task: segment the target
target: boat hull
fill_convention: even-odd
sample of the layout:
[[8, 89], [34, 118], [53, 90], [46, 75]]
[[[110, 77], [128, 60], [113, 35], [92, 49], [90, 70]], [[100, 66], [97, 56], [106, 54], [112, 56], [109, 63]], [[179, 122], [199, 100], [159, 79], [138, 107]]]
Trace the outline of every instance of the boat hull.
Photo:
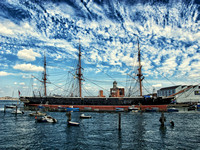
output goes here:
[[161, 97], [156, 99], [151, 98], [137, 97], [122, 97], [124, 98], [118, 97], [103, 98], [99, 97], [90, 98], [70, 97], [22, 97], [19, 99], [27, 106], [38, 106], [42, 104], [45, 107], [57, 108], [62, 107], [68, 107], [72, 106], [75, 108], [79, 108], [80, 110], [91, 111], [102, 111], [100, 110], [115, 111], [119, 108], [124, 109], [126, 112], [130, 106], [135, 105], [141, 109], [142, 110], [151, 107], [156, 107], [160, 110], [166, 109], [167, 105], [167, 104], [171, 103], [171, 99], [169, 98], [162, 99]]
[[111, 97], [107, 98], [95, 97], [88, 98], [72, 97], [20, 97], [20, 101], [24, 102], [26, 104], [42, 104], [61, 105], [140, 105], [138, 104], [145, 105], [160, 105], [167, 104], [171, 103], [171, 99], [173, 98], [160, 98], [162, 97], [154, 98], [135, 97]]

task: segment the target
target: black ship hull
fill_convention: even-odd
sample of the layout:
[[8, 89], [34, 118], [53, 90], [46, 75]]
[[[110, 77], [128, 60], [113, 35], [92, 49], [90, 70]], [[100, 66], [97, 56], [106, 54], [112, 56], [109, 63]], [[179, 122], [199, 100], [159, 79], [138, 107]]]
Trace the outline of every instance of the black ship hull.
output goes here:
[[160, 97], [154, 98], [136, 97], [111, 97], [107, 98], [103, 97], [90, 97], [86, 98], [74, 97], [20, 97], [20, 101], [24, 102], [25, 105], [38, 104], [58, 105], [99, 105], [117, 105], [121, 106], [126, 105], [166, 105], [171, 103], [172, 98], [164, 98]]

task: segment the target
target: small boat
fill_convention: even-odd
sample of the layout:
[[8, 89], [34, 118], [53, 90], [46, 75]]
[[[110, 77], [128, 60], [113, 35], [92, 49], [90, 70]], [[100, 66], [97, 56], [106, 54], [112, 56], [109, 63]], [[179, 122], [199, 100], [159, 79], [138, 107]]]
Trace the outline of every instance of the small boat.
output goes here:
[[178, 109], [173, 107], [174, 108], [168, 108], [167, 111], [170, 112], [178, 112], [179, 110]]
[[14, 110], [10, 113], [15, 114], [24, 114], [24, 112], [17, 109], [17, 110], [18, 111]]
[[116, 108], [116, 111], [119, 112], [123, 112], [124, 110], [124, 108]]
[[134, 106], [136, 105], [131, 105], [133, 106], [129, 106], [128, 111], [135, 112], [139, 112], [140, 109], [137, 107]]
[[191, 111], [196, 109], [195, 105], [190, 106], [188, 107], [188, 111]]
[[40, 109], [44, 109], [45, 107], [41, 104], [37, 107]]
[[16, 105], [6, 105], [5, 108], [9, 108], [12, 109], [16, 108]]
[[58, 106], [58, 111], [61, 112], [66, 112], [66, 107]]
[[79, 126], [79, 123], [70, 121], [68, 121], [68, 125], [73, 126]]
[[147, 108], [146, 107], [145, 112], [158, 112], [159, 109], [156, 107], [152, 107], [154, 108]]
[[92, 117], [90, 116], [86, 116], [83, 114], [81, 114], [80, 117], [82, 119], [88, 119]]
[[66, 110], [69, 111], [73, 111], [74, 112], [79, 111], [79, 108], [73, 108], [67, 107]]
[[42, 113], [38, 111], [34, 112], [36, 113], [31, 113], [28, 115], [33, 116], [45, 116], [46, 114], [47, 113]]
[[198, 111], [200, 111], [200, 101], [199, 101], [196, 106]]
[[141, 112], [139, 108], [135, 109], [133, 109], [132, 112], [137, 113], [137, 112]]
[[56, 119], [50, 116], [46, 116], [48, 115], [42, 117], [38, 117], [36, 116], [35, 118], [37, 122], [44, 122], [55, 123], [58, 121]]

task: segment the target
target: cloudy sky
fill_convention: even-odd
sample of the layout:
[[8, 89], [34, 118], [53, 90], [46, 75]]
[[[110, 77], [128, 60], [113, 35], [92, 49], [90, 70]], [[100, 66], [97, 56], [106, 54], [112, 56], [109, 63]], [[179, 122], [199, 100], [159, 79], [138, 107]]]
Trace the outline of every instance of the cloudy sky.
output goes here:
[[104, 90], [104, 94], [108, 96], [110, 87], [115, 79], [118, 83], [118, 87], [131, 88], [133, 93], [138, 91], [135, 83], [137, 71], [137, 37], [139, 37], [142, 65], [142, 72], [145, 77], [143, 81], [144, 93], [148, 93], [163, 87], [185, 84], [199, 84], [200, 80], [200, 0], [194, 0], [135, 0], [42, 0], [0, 0], [0, 96], [18, 96], [18, 90], [20, 90], [22, 95], [32, 95], [32, 91], [38, 92], [42, 90], [41, 82], [43, 70], [44, 52], [47, 60], [48, 86], [48, 94], [61, 94], [66, 95], [72, 91], [77, 85], [72, 82], [75, 78], [77, 62], [77, 57], [79, 46], [79, 38], [81, 43], [83, 75], [83, 91], [84, 95], [98, 95], [98, 90]]

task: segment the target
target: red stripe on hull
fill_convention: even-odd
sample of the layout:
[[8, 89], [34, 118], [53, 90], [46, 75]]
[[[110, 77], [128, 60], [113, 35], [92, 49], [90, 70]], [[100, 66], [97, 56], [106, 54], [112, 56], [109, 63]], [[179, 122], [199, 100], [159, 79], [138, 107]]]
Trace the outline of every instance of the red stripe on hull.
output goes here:
[[[68, 107], [73, 106], [73, 108], [79, 108], [81, 110], [87, 110], [96, 111], [94, 110], [113, 111], [117, 109], [115, 108], [122, 108], [126, 111], [128, 111], [128, 109], [131, 105], [126, 106], [122, 105], [121, 106], [115, 105], [105, 105], [107, 106], [103, 105], [48, 105], [45, 104], [41, 106], [52, 108], [64, 107]], [[160, 110], [158, 111], [166, 111], [167, 109], [167, 105], [136, 105], [134, 106], [141, 109], [139, 110], [143, 110], [143, 111], [148, 108], [148, 109], [157, 108]], [[36, 107], [42, 104], [30, 104], [27, 106], [34, 106]]]

